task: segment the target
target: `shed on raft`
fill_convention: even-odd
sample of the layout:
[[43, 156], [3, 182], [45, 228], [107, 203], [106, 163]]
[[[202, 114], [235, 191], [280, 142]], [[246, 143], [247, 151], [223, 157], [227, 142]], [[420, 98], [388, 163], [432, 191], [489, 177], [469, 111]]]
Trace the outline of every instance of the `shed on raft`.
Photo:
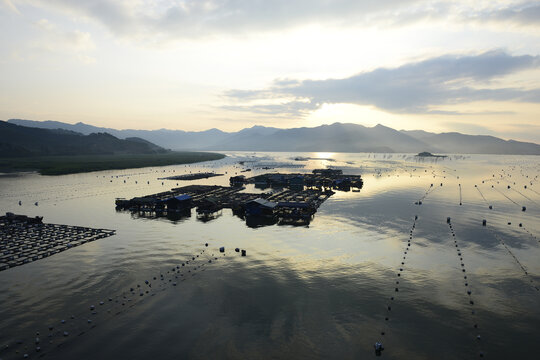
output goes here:
[[211, 196], [210, 196], [200, 200], [197, 207], [197, 213], [200, 214], [211, 214], [217, 212], [223, 208], [223, 207], [219, 201], [215, 198]]
[[261, 198], [257, 198], [248, 202], [244, 204], [246, 216], [273, 216], [275, 209], [278, 204], [275, 202], [270, 201]]
[[191, 208], [192, 202], [192, 198], [191, 196], [186, 194], [181, 194], [183, 195], [174, 196], [170, 198], [164, 200], [162, 201], [166, 203], [168, 209], [178, 209]]

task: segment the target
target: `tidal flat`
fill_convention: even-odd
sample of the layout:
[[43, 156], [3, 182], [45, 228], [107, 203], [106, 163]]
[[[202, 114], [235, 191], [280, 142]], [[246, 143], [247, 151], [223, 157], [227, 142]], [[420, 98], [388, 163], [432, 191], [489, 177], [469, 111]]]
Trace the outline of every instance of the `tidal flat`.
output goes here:
[[[540, 316], [540, 158], [534, 156], [450, 155], [446, 158], [420, 159], [412, 154], [281, 153], [227, 152], [225, 158], [203, 163], [90, 172], [50, 177], [32, 173], [0, 177], [0, 210], [44, 218], [43, 222], [117, 230], [114, 236], [93, 241], [49, 257], [0, 272], [0, 359], [38, 358], [65, 359], [161, 358], [218, 359], [275, 358], [354, 359], [376, 357], [374, 343], [383, 343], [382, 359], [533, 359], [540, 351]], [[271, 172], [307, 172], [325, 167], [340, 168], [347, 174], [362, 175], [364, 186], [359, 192], [338, 191], [321, 205], [308, 226], [276, 225], [252, 227], [227, 208], [208, 219], [199, 219], [193, 212], [174, 219], [115, 210], [115, 199], [148, 195], [190, 184], [229, 186], [229, 177], [242, 174], [249, 176]], [[201, 172], [216, 172], [226, 176], [180, 182], [159, 178]], [[246, 186], [245, 192], [280, 191]], [[234, 249], [246, 249], [246, 257]]]

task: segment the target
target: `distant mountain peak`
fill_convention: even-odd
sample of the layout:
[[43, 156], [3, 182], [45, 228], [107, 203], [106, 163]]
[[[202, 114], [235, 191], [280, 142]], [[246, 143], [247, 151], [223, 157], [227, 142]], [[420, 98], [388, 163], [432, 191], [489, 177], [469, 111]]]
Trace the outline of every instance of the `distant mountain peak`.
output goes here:
[[285, 129], [257, 125], [234, 132], [227, 132], [214, 128], [205, 131], [159, 130], [119, 130], [96, 127], [82, 123], [72, 124], [57, 122], [42, 122], [27, 120], [13, 119], [8, 122], [24, 126], [54, 129], [59, 128], [84, 134], [106, 132], [119, 138], [138, 137], [167, 148], [181, 150], [284, 151], [323, 151], [346, 152], [399, 152], [416, 154], [422, 151], [428, 151], [434, 153], [473, 153], [496, 154], [523, 154], [540, 155], [540, 145], [512, 140], [508, 141], [488, 135], [467, 135], [454, 132], [437, 134], [419, 130], [403, 130], [399, 131], [381, 124], [369, 127], [358, 124], [337, 122], [313, 127], [300, 127]]

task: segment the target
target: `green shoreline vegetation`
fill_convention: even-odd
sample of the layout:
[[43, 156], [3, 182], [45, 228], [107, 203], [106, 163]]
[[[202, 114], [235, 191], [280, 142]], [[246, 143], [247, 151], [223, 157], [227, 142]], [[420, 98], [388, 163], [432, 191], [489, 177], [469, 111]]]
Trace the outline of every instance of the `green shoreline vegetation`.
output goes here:
[[173, 152], [149, 154], [99, 155], [45, 156], [21, 157], [0, 158], [0, 171], [5, 172], [37, 171], [42, 175], [60, 175], [98, 171], [148, 167], [198, 163], [199, 162], [218, 160], [224, 158], [224, 154], [205, 152]]

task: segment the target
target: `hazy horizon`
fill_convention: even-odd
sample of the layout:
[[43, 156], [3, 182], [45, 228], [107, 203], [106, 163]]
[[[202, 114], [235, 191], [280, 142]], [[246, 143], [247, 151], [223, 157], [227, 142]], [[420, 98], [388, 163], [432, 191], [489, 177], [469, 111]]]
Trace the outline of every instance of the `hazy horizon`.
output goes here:
[[0, 0], [0, 44], [5, 55], [0, 60], [0, 117], [87, 124], [118, 129], [178, 129], [194, 131], [216, 128], [229, 132], [257, 125], [281, 128], [310, 127], [337, 122], [373, 126], [379, 123], [395, 129], [455, 132], [540, 143], [540, 5], [534, 1], [507, 0], [498, 2], [434, 1], [301, 1], [290, 2], [278, 0], [261, 3], [219, 0], [204, 1], [136, 1]]

